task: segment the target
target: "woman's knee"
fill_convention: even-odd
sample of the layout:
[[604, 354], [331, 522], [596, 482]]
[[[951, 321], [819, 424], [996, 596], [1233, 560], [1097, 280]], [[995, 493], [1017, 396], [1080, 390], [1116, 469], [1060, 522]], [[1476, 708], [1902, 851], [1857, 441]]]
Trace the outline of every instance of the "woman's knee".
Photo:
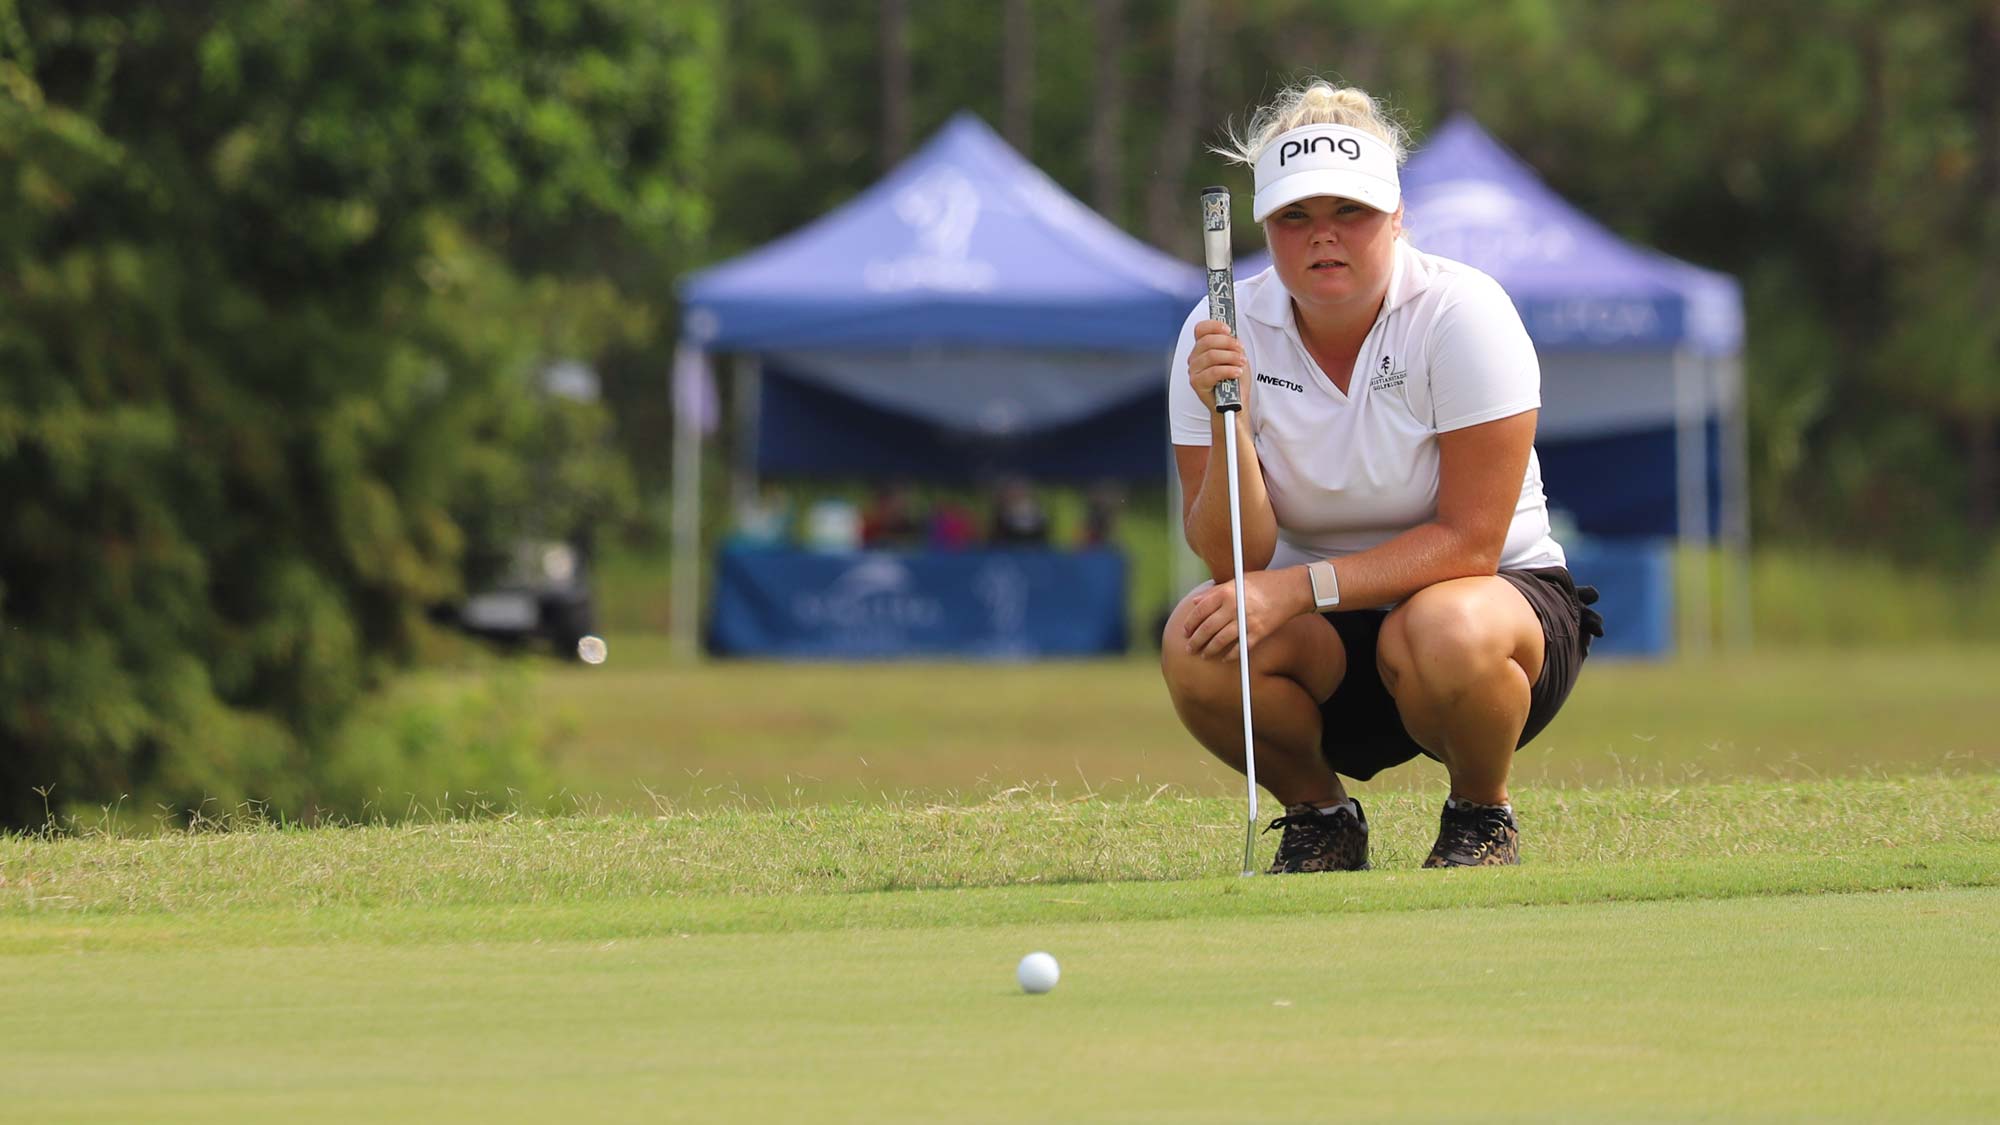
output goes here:
[[1378, 664], [1381, 677], [1392, 693], [1421, 689], [1455, 690], [1501, 669], [1514, 649], [1510, 628], [1477, 591], [1443, 585], [1421, 590], [1389, 614], [1384, 623], [1378, 647]]
[[1169, 617], [1161, 637], [1161, 669], [1170, 693], [1178, 707], [1197, 707], [1218, 706], [1226, 702], [1233, 708], [1239, 706], [1235, 663], [1212, 660], [1188, 651], [1186, 622], [1193, 602], [1198, 595], [1214, 585], [1206, 582], [1185, 596]]
[[[1336, 688], [1345, 669], [1344, 655], [1331, 627], [1317, 617], [1292, 620], [1251, 647], [1251, 672], [1253, 684], [1260, 684], [1266, 676], [1282, 676], [1292, 680], [1322, 700]], [[1214, 584], [1206, 583], [1188, 595], [1170, 615], [1161, 638], [1161, 672], [1178, 707], [1227, 709], [1232, 715], [1240, 710], [1241, 681], [1237, 658], [1218, 659], [1189, 651], [1187, 644], [1187, 621], [1193, 599]]]
[[1160, 643], [1163, 672], [1171, 684], [1174, 680], [1176, 670], [1181, 670], [1181, 658], [1192, 655], [1186, 652], [1187, 622], [1194, 601], [1200, 594], [1213, 587], [1214, 582], [1205, 582], [1185, 595], [1169, 615], [1162, 632]]

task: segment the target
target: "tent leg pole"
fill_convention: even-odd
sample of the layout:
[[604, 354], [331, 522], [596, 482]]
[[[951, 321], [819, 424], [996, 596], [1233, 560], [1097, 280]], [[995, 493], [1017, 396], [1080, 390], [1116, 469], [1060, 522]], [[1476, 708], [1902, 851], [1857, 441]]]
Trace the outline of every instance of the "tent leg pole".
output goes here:
[[670, 633], [674, 657], [688, 663], [697, 659], [700, 586], [701, 469], [701, 443], [700, 420], [681, 398], [675, 395], [672, 490], [672, 553], [670, 603]]
[[1707, 479], [1704, 396], [1697, 381], [1701, 373], [1695, 358], [1685, 350], [1676, 351], [1673, 362], [1676, 409], [1676, 490], [1681, 589], [1686, 597], [1681, 614], [1681, 636], [1685, 654], [1702, 658], [1708, 654], [1711, 636], [1710, 567], [1707, 548]]
[[754, 354], [743, 354], [734, 358], [731, 382], [733, 406], [731, 497], [735, 510], [740, 512], [756, 500], [760, 483], [757, 468], [757, 446], [762, 380], [761, 364]]
[[1727, 646], [1734, 651], [1747, 651], [1753, 644], [1754, 636], [1750, 552], [1747, 393], [1740, 356], [1715, 361], [1718, 382], [1727, 384], [1729, 403], [1720, 451], [1724, 493], [1723, 535], [1729, 564], [1725, 588], [1728, 598], [1725, 620]]

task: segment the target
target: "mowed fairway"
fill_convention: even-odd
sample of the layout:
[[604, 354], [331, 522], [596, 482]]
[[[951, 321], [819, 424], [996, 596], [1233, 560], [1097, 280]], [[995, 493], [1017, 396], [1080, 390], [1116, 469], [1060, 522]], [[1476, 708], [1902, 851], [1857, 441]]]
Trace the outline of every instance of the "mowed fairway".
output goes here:
[[[1228, 874], [1241, 810], [1221, 798], [1062, 801], [1030, 793], [954, 807], [882, 802], [794, 810], [718, 809], [664, 815], [473, 820], [391, 827], [0, 841], [0, 1087], [20, 1120], [187, 1120], [268, 1115], [288, 1120], [1240, 1120], [1309, 1105], [1345, 1120], [1978, 1119], [2000, 1114], [2000, 779], [1993, 776], [1575, 790], [1521, 800], [1530, 863], [1504, 871], [1418, 872], [1431, 800], [1413, 792], [1378, 796], [1378, 872], [1246, 880]], [[1063, 983], [1046, 997], [1023, 996], [1010, 978], [1015, 960], [1038, 947], [1062, 960]]]
[[[269, 1115], [284, 1120], [988, 1120], [1207, 1121], [1242, 1118], [1238, 1110], [1338, 1098], [1342, 1119], [1684, 1119], [1708, 1114], [1813, 1120], [1964, 1119], [2000, 1112], [2000, 1029], [1991, 1013], [2000, 1002], [1999, 889], [1915, 893], [1297, 917], [880, 930], [398, 945], [341, 942], [241, 949], [143, 949], [7, 958], [0, 1072], [19, 1120], [195, 1120]], [[1035, 999], [1012, 987], [1012, 961], [1029, 948], [1053, 949], [1066, 966], [1057, 991]]]

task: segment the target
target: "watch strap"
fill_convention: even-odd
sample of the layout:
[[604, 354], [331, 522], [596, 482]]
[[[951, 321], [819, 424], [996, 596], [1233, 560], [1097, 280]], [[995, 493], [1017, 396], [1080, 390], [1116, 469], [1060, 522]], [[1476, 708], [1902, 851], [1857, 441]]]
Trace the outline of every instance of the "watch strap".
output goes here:
[[1308, 567], [1315, 607], [1322, 612], [1339, 606], [1340, 598], [1337, 572], [1332, 561], [1323, 559], [1312, 562]]

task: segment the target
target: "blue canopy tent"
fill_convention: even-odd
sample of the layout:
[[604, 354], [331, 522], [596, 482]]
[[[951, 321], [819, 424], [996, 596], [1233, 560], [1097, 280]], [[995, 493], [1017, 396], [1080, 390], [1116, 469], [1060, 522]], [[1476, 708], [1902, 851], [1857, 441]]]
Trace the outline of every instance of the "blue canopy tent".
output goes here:
[[[1589, 536], [1678, 538], [1685, 543], [1708, 543], [1718, 531], [1737, 562], [1729, 585], [1731, 634], [1740, 638], [1747, 627], [1747, 484], [1741, 354], [1743, 327], [1741, 293], [1735, 280], [1630, 244], [1567, 203], [1469, 117], [1460, 115], [1444, 124], [1402, 170], [1406, 227], [1413, 243], [1426, 251], [1468, 263], [1492, 275], [1513, 298], [1541, 357], [1544, 389], [1537, 444], [1551, 502]], [[1697, 644], [1706, 636], [1706, 589], [1695, 582], [1685, 611], [1703, 626], [1687, 632]], [[1269, 267], [1268, 253], [1246, 257], [1239, 277]]]
[[711, 350], [738, 352], [810, 349], [874, 352], [944, 345], [1035, 351], [1054, 349], [1112, 350], [1158, 355], [1204, 286], [1198, 269], [1132, 238], [1073, 198], [971, 113], [960, 112], [908, 159], [854, 199], [787, 237], [683, 279], [686, 330]]
[[[1163, 470], [1164, 404], [1159, 377], [1176, 329], [1206, 287], [1200, 270], [1134, 239], [1074, 199], [971, 113], [960, 113], [886, 178], [814, 223], [763, 247], [683, 280], [683, 339], [703, 357], [676, 366], [699, 374], [709, 354], [729, 355], [738, 393], [739, 483], [758, 475], [959, 477], [1002, 473], [1075, 479], [1158, 477]], [[691, 631], [695, 610], [698, 431], [692, 419], [677, 429], [675, 623]], [[1090, 434], [1087, 442], [1061, 440], [1072, 429]]]

